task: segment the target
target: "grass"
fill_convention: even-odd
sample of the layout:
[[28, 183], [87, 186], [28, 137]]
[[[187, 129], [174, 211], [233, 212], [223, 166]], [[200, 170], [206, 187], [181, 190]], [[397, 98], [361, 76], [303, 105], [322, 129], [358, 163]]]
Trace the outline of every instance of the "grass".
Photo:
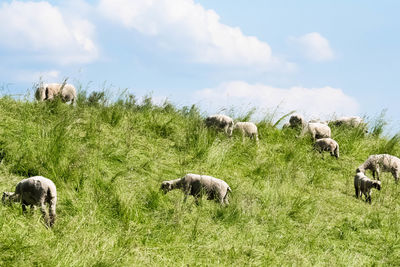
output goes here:
[[[24, 215], [19, 205], [0, 206], [0, 266], [160, 266], [207, 265], [230, 266], [300, 265], [304, 266], [325, 265], [359, 266], [364, 265], [400, 265], [399, 187], [389, 173], [382, 174], [382, 191], [373, 191], [372, 206], [354, 197], [353, 179], [355, 170], [370, 154], [385, 153], [400, 155], [399, 135], [389, 138], [381, 136], [384, 120], [380, 116], [369, 135], [358, 129], [333, 128], [333, 136], [340, 145], [340, 160], [326, 154], [324, 160], [313, 150], [309, 138], [298, 139], [295, 131], [291, 129], [282, 131], [274, 127], [270, 119], [259, 122], [260, 140], [259, 145], [238, 135], [228, 138], [223, 134], [204, 128], [201, 112], [194, 106], [178, 108], [166, 102], [162, 107], [152, 105], [150, 96], [140, 104], [132, 95], [109, 104], [103, 93], [87, 96], [82, 92], [74, 108], [58, 101], [43, 103], [15, 100], [9, 97], [0, 97], [0, 110], [2, 117], [0, 124], [0, 188], [4, 191], [12, 191], [19, 180], [29, 176], [42, 175], [53, 180], [58, 188], [57, 220], [53, 229], [45, 229], [39, 210]], [[159, 189], [161, 181], [180, 177], [189, 172], [211, 175], [225, 180], [233, 190], [229, 206], [223, 207], [204, 198], [197, 207], [191, 197], [184, 203], [182, 191], [172, 191], [165, 196]]]

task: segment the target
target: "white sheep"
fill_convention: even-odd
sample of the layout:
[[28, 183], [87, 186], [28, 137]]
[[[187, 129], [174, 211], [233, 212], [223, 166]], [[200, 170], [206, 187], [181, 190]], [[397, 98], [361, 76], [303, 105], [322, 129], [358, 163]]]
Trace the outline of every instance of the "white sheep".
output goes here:
[[289, 120], [289, 127], [292, 128], [300, 128], [300, 129], [304, 127], [305, 123], [305, 121], [302, 115], [296, 113], [292, 115], [291, 116]]
[[329, 151], [331, 156], [336, 156], [334, 157], [339, 158], [339, 147], [338, 143], [334, 140], [330, 138], [320, 138], [322, 139], [317, 139], [314, 144], [314, 148], [322, 154], [323, 151]]
[[359, 172], [355, 175], [354, 179], [354, 183], [356, 198], [360, 197], [361, 199], [363, 193], [365, 197], [365, 201], [371, 203], [371, 188], [375, 188], [378, 190], [382, 189], [381, 188], [381, 182], [377, 180], [372, 180], [367, 177], [364, 173], [360, 172]]
[[66, 84], [65, 82], [61, 84], [58, 83], [42, 84], [36, 89], [35, 96], [38, 101], [53, 100], [56, 96], [60, 96], [63, 102], [69, 102], [73, 103], [76, 99], [76, 91], [75, 87], [71, 84]]
[[233, 119], [228, 116], [220, 114], [216, 114], [210, 116], [205, 119], [205, 123], [207, 127], [214, 127], [225, 130], [223, 131], [230, 136], [232, 135], [233, 127], [234, 124]]
[[373, 175], [373, 178], [375, 178], [375, 174], [377, 175], [377, 179], [380, 180], [379, 177], [380, 171], [387, 172], [391, 172], [397, 184], [399, 178], [400, 164], [400, 160], [398, 157], [387, 154], [376, 154], [374, 155], [370, 155], [364, 163], [357, 168], [356, 172], [361, 172], [365, 174], [366, 170], [371, 170]]
[[299, 136], [303, 136], [307, 133], [311, 134], [312, 137], [315, 142], [316, 139], [323, 138], [330, 138], [331, 136], [331, 130], [329, 126], [325, 124], [319, 123], [308, 123], [303, 129], [301, 135]]
[[241, 131], [243, 140], [244, 138], [244, 136], [249, 136], [249, 137], [254, 139], [258, 142], [259, 141], [258, 136], [258, 130], [256, 125], [252, 122], [236, 122], [234, 125], [234, 126], [233, 130], [237, 129]]
[[[21, 180], [16, 186], [15, 192], [3, 192], [2, 201], [4, 204], [8, 202], [21, 202], [22, 208], [25, 213], [26, 209], [26, 205], [30, 205], [31, 210], [35, 206], [39, 206], [41, 210], [44, 219], [47, 225], [51, 226], [54, 224], [56, 216], [56, 207], [57, 197], [56, 186], [51, 180], [41, 176], [36, 176]], [[49, 218], [47, 218], [46, 203], [50, 204], [49, 205]]]
[[351, 116], [349, 117], [341, 117], [335, 120], [331, 121], [331, 123], [337, 126], [344, 125], [355, 127], [357, 127], [363, 125], [364, 123], [362, 118], [357, 116]]
[[195, 199], [196, 204], [198, 204], [198, 198], [206, 194], [208, 197], [208, 201], [213, 199], [220, 202], [222, 204], [229, 204], [228, 197], [228, 192], [231, 192], [231, 188], [229, 186], [225, 181], [209, 176], [205, 175], [191, 174], [186, 174], [183, 178], [179, 178], [174, 180], [166, 181], [162, 182], [161, 188], [165, 194], [170, 191], [174, 189], [180, 189], [184, 192], [185, 196], [185, 201], [188, 195], [192, 195]]

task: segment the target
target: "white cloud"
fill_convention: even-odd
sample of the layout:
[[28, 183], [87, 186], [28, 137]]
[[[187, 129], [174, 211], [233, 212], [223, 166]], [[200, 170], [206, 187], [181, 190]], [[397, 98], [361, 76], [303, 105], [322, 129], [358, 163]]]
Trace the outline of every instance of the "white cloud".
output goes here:
[[294, 43], [294, 44], [298, 45], [300, 49], [309, 60], [320, 62], [324, 61], [328, 61], [334, 59], [334, 52], [330, 46], [329, 41], [320, 34], [316, 32], [312, 32], [299, 37], [291, 37], [288, 39]]
[[257, 66], [263, 69], [279, 68], [288, 69], [291, 65], [273, 56], [270, 47], [266, 42], [260, 41], [257, 37], [245, 35], [240, 28], [226, 25], [220, 22], [220, 17], [215, 11], [207, 9], [191, 0], [101, 0], [98, 8], [104, 16], [117, 23], [146, 35], [153, 36], [164, 49], [183, 51], [188, 54], [190, 58], [196, 62], [237, 66]]
[[3, 3], [0, 7], [0, 46], [17, 53], [21, 52], [25, 53], [36, 60], [56, 62], [61, 64], [90, 62], [96, 58], [98, 53], [97, 48], [93, 41], [94, 27], [88, 20], [73, 16], [66, 16], [57, 8], [46, 2], [29, 2], [13, 1], [10, 3]]
[[357, 101], [351, 97], [347, 95], [340, 89], [327, 86], [320, 88], [305, 88], [300, 86], [296, 86], [288, 88], [278, 88], [261, 84], [249, 84], [243, 81], [230, 81], [222, 84], [215, 88], [206, 88], [195, 93], [195, 98], [200, 101], [200, 105], [209, 107], [209, 110], [218, 111], [223, 107], [228, 108], [233, 106], [237, 109], [246, 108], [257, 108], [259, 112], [271, 111], [278, 107], [278, 111], [285, 112], [295, 110], [309, 117], [320, 118], [328, 118], [334, 114], [341, 115], [351, 115], [358, 114], [359, 110], [359, 105]]
[[22, 70], [18, 70], [20, 71], [14, 71], [11, 75], [13, 79], [14, 80], [20, 82], [37, 82], [41, 79], [44, 81], [55, 81], [59, 82], [59, 79], [60, 81], [62, 77], [60, 77], [60, 71], [56, 70], [36, 71]]

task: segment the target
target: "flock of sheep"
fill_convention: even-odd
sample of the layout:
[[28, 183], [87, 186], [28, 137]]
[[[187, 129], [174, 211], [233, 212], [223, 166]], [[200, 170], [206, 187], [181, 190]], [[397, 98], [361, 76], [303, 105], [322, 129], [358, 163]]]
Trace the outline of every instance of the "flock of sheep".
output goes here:
[[[53, 226], [56, 216], [56, 211], [57, 193], [55, 184], [49, 179], [41, 176], [37, 176], [24, 179], [17, 184], [14, 192], [3, 192], [2, 201], [4, 204], [14, 202], [20, 202], [24, 213], [28, 204], [32, 210], [35, 206], [39, 206], [47, 226]], [[215, 200], [224, 205], [229, 204], [228, 197], [228, 193], [232, 191], [228, 184], [224, 181], [211, 176], [194, 174], [187, 174], [182, 178], [167, 181], [163, 181], [160, 188], [165, 194], [174, 189], [181, 189], [185, 195], [185, 201], [188, 195], [192, 195], [195, 199], [196, 205], [198, 202], [198, 198], [204, 195], [210, 200]], [[356, 169], [356, 174], [354, 178], [354, 184], [356, 197], [362, 197], [363, 193], [367, 202], [371, 203], [371, 189], [375, 188], [380, 191], [381, 185], [379, 178], [380, 171], [393, 173], [396, 183], [398, 182], [400, 166], [400, 159], [394, 156], [386, 154], [370, 155], [367, 160]], [[306, 134], [310, 134], [314, 141], [314, 148], [321, 153], [328, 151], [333, 156], [339, 159], [339, 144], [331, 138], [331, 130], [327, 122], [315, 121], [306, 122], [300, 114], [293, 114], [290, 118], [288, 123], [283, 126], [283, 129], [288, 128], [301, 129], [300, 137]], [[236, 130], [240, 131], [243, 139], [247, 136], [253, 139], [258, 143], [258, 130], [256, 125], [251, 122], [234, 122], [232, 118], [221, 114], [217, 114], [205, 118], [205, 126], [222, 130], [229, 136], [232, 136], [232, 132]], [[35, 96], [38, 101], [51, 100], [58, 96], [65, 102], [74, 102], [76, 99], [76, 90], [74, 86], [65, 82], [61, 84], [42, 84], [37, 88]], [[344, 117], [337, 120], [329, 122], [335, 125], [346, 125], [352, 127], [362, 127], [366, 130], [366, 125], [360, 117]], [[376, 175], [378, 180], [370, 180], [365, 174], [367, 170], [371, 170], [374, 179]], [[48, 215], [46, 209], [46, 204], [50, 205]]]

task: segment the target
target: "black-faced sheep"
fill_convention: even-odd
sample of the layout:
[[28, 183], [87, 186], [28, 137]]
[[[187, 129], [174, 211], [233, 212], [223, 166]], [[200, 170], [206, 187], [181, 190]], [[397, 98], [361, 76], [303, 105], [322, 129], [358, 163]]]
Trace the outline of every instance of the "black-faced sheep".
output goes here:
[[377, 180], [372, 180], [367, 177], [364, 173], [359, 172], [355, 175], [354, 179], [354, 183], [356, 198], [360, 197], [361, 199], [363, 193], [365, 197], [365, 201], [371, 203], [371, 188], [375, 188], [378, 190], [382, 189], [381, 188], [381, 182]]
[[314, 148], [322, 154], [323, 151], [329, 151], [331, 156], [336, 156], [334, 157], [339, 158], [339, 147], [338, 143], [334, 140], [330, 138], [320, 138], [322, 139], [317, 139], [315, 143], [314, 144]]
[[379, 177], [380, 171], [385, 172], [391, 172], [397, 184], [399, 178], [400, 164], [400, 159], [397, 157], [387, 154], [378, 154], [374, 155], [370, 155], [364, 163], [357, 168], [356, 172], [361, 172], [365, 174], [366, 170], [371, 170], [373, 175], [374, 179], [376, 174], [378, 180], [380, 180]]
[[315, 142], [316, 139], [325, 138], [330, 138], [331, 136], [331, 130], [329, 126], [325, 124], [319, 123], [308, 123], [303, 129], [301, 135], [299, 136], [303, 136], [307, 133], [309, 133], [312, 137]]
[[250, 122], [236, 122], [234, 125], [234, 129], [232, 130], [240, 130], [240, 131], [242, 134], [242, 138], [244, 138], [244, 136], [248, 136], [248, 137], [252, 138], [258, 142], [258, 131], [257, 127], [254, 123]]
[[292, 128], [299, 128], [299, 129], [303, 128], [306, 123], [305, 122], [304, 117], [299, 114], [296, 113], [292, 115], [291, 116], [289, 120], [289, 127]]
[[219, 129], [223, 129], [226, 134], [228, 134], [228, 136], [231, 136], [232, 135], [233, 127], [234, 124], [233, 119], [228, 116], [220, 114], [216, 114], [210, 116], [205, 119], [205, 123], [207, 127], [215, 127]]
[[165, 194], [170, 191], [174, 189], [180, 189], [184, 192], [185, 196], [185, 201], [188, 195], [192, 195], [195, 199], [196, 204], [198, 204], [198, 198], [203, 195], [207, 195], [207, 200], [214, 200], [218, 201], [222, 204], [229, 204], [228, 197], [228, 192], [232, 192], [229, 186], [225, 181], [209, 176], [205, 175], [191, 174], [186, 174], [183, 178], [167, 181], [162, 182], [161, 189]]
[[[50, 226], [54, 224], [56, 216], [56, 208], [57, 196], [56, 187], [51, 180], [41, 176], [36, 176], [21, 180], [16, 186], [15, 192], [3, 192], [2, 201], [4, 204], [8, 202], [21, 202], [22, 208], [25, 213], [26, 209], [26, 205], [30, 205], [31, 209], [35, 206], [39, 206], [46, 224]], [[46, 203], [49, 204], [49, 218], [48, 218], [46, 210]]]
[[35, 93], [35, 96], [38, 101], [53, 100], [56, 96], [60, 96], [63, 102], [69, 102], [73, 103], [76, 99], [76, 91], [75, 87], [71, 84], [61, 83], [63, 84], [55, 83], [52, 83], [48, 84], [43, 84], [38, 87]]

